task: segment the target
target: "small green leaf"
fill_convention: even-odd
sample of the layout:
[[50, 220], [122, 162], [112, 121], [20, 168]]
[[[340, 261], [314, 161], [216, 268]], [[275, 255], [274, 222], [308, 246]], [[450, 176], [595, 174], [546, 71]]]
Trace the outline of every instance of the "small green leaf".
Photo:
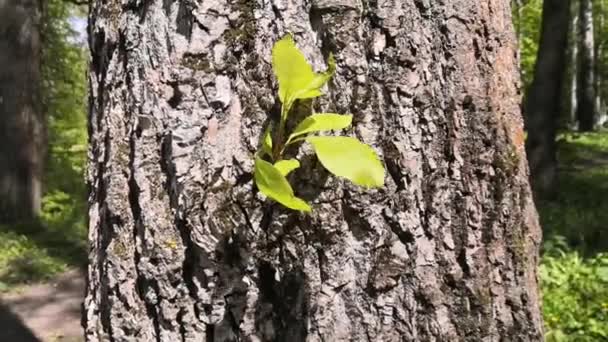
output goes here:
[[266, 129], [262, 140], [262, 151], [270, 156], [272, 156], [272, 150], [273, 146], [271, 132], [272, 128], [270, 124]]
[[320, 113], [318, 114], [314, 114], [306, 118], [295, 128], [293, 133], [289, 137], [288, 141], [292, 141], [292, 139], [304, 134], [315, 132], [344, 129], [350, 126], [352, 122], [352, 115], [345, 115], [329, 113]]
[[358, 185], [368, 187], [382, 187], [384, 184], [384, 168], [377, 155], [371, 147], [352, 137], [343, 137], [316, 136], [305, 139], [312, 144], [319, 160], [324, 167], [334, 175], [348, 179]]
[[322, 95], [320, 88], [324, 86], [331, 78], [334, 75], [336, 67], [335, 64], [335, 60], [332, 54], [330, 52], [328, 60], [328, 68], [326, 72], [317, 73], [311, 83], [307, 86], [307, 90], [303, 90], [302, 92], [298, 93], [298, 99], [304, 99], [317, 97]]
[[310, 212], [311, 210], [310, 206], [303, 200], [295, 196], [291, 187], [287, 180], [275, 166], [259, 158], [256, 158], [255, 163], [255, 181], [258, 188], [263, 194], [287, 207], [292, 209], [306, 212]]
[[311, 83], [315, 76], [311, 66], [306, 60], [303, 54], [297, 48], [293, 40], [292, 36], [289, 34], [284, 37], [275, 43], [272, 53], [272, 62], [274, 71], [279, 83], [279, 97], [282, 103], [286, 104], [290, 98], [299, 90], [304, 88]]
[[289, 107], [294, 100], [300, 99], [317, 97], [321, 95], [320, 89], [332, 76], [335, 70], [335, 62], [332, 55], [328, 61], [328, 71], [320, 73], [315, 73], [303, 54], [296, 46], [292, 36], [288, 34], [275, 43], [272, 52], [272, 61], [273, 69], [279, 83], [279, 97], [282, 103]]
[[290, 172], [300, 167], [300, 164], [298, 160], [294, 159], [290, 159], [288, 160], [282, 160], [275, 163], [274, 166], [283, 176], [287, 176]]

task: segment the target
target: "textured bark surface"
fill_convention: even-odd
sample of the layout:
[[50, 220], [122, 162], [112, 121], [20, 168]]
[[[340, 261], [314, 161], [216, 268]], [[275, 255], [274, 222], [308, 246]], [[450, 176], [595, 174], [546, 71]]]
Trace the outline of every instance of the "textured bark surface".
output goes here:
[[584, 131], [590, 131], [594, 129], [596, 111], [595, 104], [595, 93], [594, 40], [593, 17], [593, 8], [591, 0], [580, 0], [579, 29], [579, 49], [578, 84], [577, 94], [578, 98], [577, 117], [579, 124], [579, 130]]
[[563, 89], [562, 84], [566, 63], [570, 6], [570, 0], [544, 0], [543, 5], [543, 11], [541, 35], [534, 73], [534, 78], [526, 98], [525, 114], [528, 136], [526, 147], [530, 168], [532, 185], [536, 194], [545, 195], [554, 190], [557, 176], [556, 135], [558, 120], [561, 104], [559, 100]]
[[[540, 231], [527, 178], [514, 33], [512, 27], [509, 0], [394, 1], [328, 0], [275, 0], [137, 1], [97, 0], [90, 12], [91, 77], [90, 146], [90, 257], [84, 321], [88, 341], [536, 341], [542, 339], [536, 271]], [[313, 215], [300, 215], [264, 200], [252, 185], [253, 156], [266, 123], [277, 118], [276, 84], [270, 65], [272, 44], [287, 31], [294, 33], [297, 44], [318, 70], [323, 69], [325, 57], [333, 51], [338, 69], [326, 95], [311, 106], [317, 110], [354, 113], [354, 127], [349, 133], [374, 146], [387, 166], [386, 188], [367, 192], [328, 175], [304, 145], [288, 152], [300, 158], [303, 166], [291, 176], [297, 195], [312, 203]], [[301, 111], [310, 110], [310, 104], [303, 103]]]
[[40, 210], [42, 166], [44, 157], [45, 123], [40, 106], [40, 36], [39, 29], [41, 13], [41, 3], [37, 0], [0, 0], [0, 221], [34, 217]]

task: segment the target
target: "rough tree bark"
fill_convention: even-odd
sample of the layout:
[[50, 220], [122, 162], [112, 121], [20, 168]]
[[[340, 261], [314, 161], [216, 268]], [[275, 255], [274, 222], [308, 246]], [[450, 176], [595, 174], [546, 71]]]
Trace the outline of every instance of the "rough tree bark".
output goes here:
[[594, 128], [596, 112], [595, 107], [595, 85], [594, 76], [595, 71], [594, 62], [595, 61], [594, 52], [593, 6], [591, 0], [580, 0], [579, 29], [579, 63], [578, 70], [579, 74], [577, 78], [579, 83], [577, 91], [578, 97], [577, 117], [580, 131], [592, 131]]
[[[536, 341], [542, 339], [536, 268], [541, 234], [529, 187], [520, 108], [519, 80], [509, 0], [395, 1], [316, 0], [102, 1], [93, 1], [89, 28], [92, 59], [90, 78], [90, 142], [88, 176], [90, 188], [90, 252], [84, 324], [88, 341], [500, 341]], [[318, 110], [354, 113], [354, 129], [349, 132], [375, 147], [387, 166], [386, 188], [367, 192], [329, 176], [304, 147], [293, 151], [303, 163], [291, 178], [298, 195], [313, 204], [313, 215], [300, 215], [264, 200], [252, 183], [253, 155], [266, 122], [277, 118], [276, 84], [270, 65], [272, 44], [288, 30], [317, 70], [323, 69], [325, 57], [333, 51], [338, 69], [326, 95], [312, 106]]]
[[0, 0], [0, 221], [11, 221], [17, 219], [26, 219], [34, 217], [40, 211], [42, 184], [42, 172], [44, 156], [45, 126], [43, 114], [40, 107], [40, 34], [39, 29], [42, 3], [38, 0]]
[[528, 138], [525, 143], [530, 167], [532, 185], [537, 195], [546, 194], [554, 189], [557, 171], [556, 146], [555, 142], [558, 120], [558, 116], [561, 106], [559, 99], [563, 89], [562, 84], [566, 62], [570, 5], [570, 0], [544, 0], [543, 5], [543, 12], [540, 41], [534, 73], [534, 78], [526, 98], [527, 99], [525, 108], [527, 123]]

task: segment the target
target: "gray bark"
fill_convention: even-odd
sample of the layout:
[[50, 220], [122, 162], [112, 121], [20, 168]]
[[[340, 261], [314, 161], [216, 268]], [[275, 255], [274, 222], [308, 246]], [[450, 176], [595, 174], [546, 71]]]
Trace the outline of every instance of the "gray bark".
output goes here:
[[595, 107], [595, 93], [594, 40], [593, 17], [593, 8], [591, 0], [580, 0], [579, 29], [579, 65], [578, 69], [579, 73], [578, 77], [578, 98], [577, 117], [579, 124], [579, 130], [584, 131], [590, 131], [594, 129], [596, 112]]
[[[508, 0], [414, 1], [296, 0], [274, 1], [221, 0], [193, 1], [94, 1], [90, 14], [90, 141], [88, 179], [90, 190], [90, 252], [84, 323], [87, 341], [500, 341], [542, 341], [536, 268], [541, 235], [527, 178], [514, 33]], [[366, 191], [328, 175], [305, 147], [289, 151], [303, 163], [290, 180], [299, 196], [313, 204], [313, 215], [298, 214], [263, 199], [252, 183], [253, 156], [266, 123], [277, 118], [276, 84], [270, 65], [272, 44], [288, 30], [317, 70], [323, 69], [326, 56], [333, 51], [338, 69], [326, 96], [313, 104], [314, 109], [354, 114], [354, 129], [349, 132], [375, 147], [387, 166], [386, 188]]]
[[40, 106], [40, 34], [39, 29], [41, 14], [41, 3], [37, 0], [0, 0], [0, 208], [0, 221], [9, 221], [34, 217], [40, 211], [42, 186], [42, 172], [44, 156], [45, 130], [44, 118]]
[[557, 168], [556, 146], [555, 141], [560, 103], [557, 99], [561, 98], [563, 77], [566, 64], [566, 57], [570, 4], [570, 0], [544, 0], [543, 5], [543, 11], [541, 33], [538, 52], [534, 72], [534, 78], [528, 94], [525, 108], [527, 123], [528, 138], [526, 144], [533, 188], [538, 195], [544, 195], [553, 191], [556, 180]]

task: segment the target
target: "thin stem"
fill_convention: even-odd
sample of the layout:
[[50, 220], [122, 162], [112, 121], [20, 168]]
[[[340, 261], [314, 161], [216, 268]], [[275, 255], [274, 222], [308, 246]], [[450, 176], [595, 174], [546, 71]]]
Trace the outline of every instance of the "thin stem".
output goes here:
[[286, 120], [288, 112], [291, 106], [290, 102], [285, 103], [287, 104], [282, 104], [281, 111], [281, 117], [276, 141], [273, 145], [273, 158], [276, 163], [282, 159], [282, 155], [284, 148], [283, 139], [284, 139]]
[[289, 139], [287, 141], [282, 148], [280, 154], [282, 155], [286, 147], [291, 144], [305, 140], [308, 136], [309, 135], [303, 135], [305, 136], [301, 136], [294, 139], [293, 140]]

